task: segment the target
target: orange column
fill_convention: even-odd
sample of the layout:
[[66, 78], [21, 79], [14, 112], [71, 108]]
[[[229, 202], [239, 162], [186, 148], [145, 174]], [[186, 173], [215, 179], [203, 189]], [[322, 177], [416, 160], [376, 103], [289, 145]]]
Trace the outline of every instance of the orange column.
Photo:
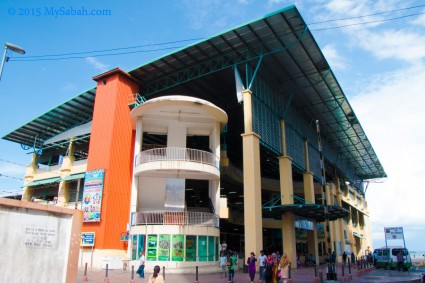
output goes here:
[[87, 171], [101, 169], [105, 169], [101, 217], [101, 221], [96, 223], [83, 223], [83, 232], [96, 232], [95, 249], [119, 249], [126, 250], [126, 246], [120, 240], [120, 232], [126, 232], [130, 207], [131, 186], [133, 162], [134, 133], [131, 126], [129, 102], [130, 95], [137, 93], [139, 88], [138, 83], [127, 73], [117, 68], [93, 78], [98, 83], [96, 93], [90, 141]]

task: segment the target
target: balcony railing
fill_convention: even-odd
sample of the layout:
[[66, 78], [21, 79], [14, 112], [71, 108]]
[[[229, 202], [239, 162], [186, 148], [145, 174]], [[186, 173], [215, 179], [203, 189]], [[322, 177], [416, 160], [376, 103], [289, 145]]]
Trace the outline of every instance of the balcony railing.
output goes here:
[[164, 148], [156, 148], [140, 152], [136, 157], [135, 165], [158, 161], [185, 161], [196, 162], [211, 165], [219, 169], [219, 158], [212, 153], [205, 151], [195, 149], [183, 148], [169, 147]]
[[144, 211], [138, 212], [132, 214], [132, 226], [139, 225], [192, 225], [196, 226], [219, 227], [219, 216], [211, 213], [201, 212], [192, 212], [186, 211], [182, 212], [164, 211]]

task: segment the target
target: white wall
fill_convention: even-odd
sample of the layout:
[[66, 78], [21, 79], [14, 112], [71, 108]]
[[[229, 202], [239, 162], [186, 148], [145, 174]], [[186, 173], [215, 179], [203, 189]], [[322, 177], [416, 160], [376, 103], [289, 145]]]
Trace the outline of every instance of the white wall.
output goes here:
[[[73, 272], [77, 272], [78, 249], [81, 227], [81, 215], [78, 211], [11, 200], [0, 200], [0, 238], [4, 240], [0, 241], [0, 282], [72, 282], [69, 278], [69, 267], [73, 267]], [[76, 224], [78, 228], [73, 230]], [[75, 273], [73, 279], [75, 283]]]
[[164, 178], [159, 178], [139, 177], [139, 188], [138, 192], [139, 196], [139, 209], [146, 210], [164, 210], [165, 197], [166, 179]]

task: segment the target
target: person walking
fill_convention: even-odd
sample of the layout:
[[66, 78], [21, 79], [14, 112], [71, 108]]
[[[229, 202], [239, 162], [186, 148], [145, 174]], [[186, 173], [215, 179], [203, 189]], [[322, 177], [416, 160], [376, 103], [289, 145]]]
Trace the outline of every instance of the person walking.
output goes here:
[[145, 257], [144, 252], [140, 252], [140, 263], [138, 268], [136, 272], [136, 273], [140, 275], [139, 276], [140, 278], [144, 278], [145, 259]]
[[162, 275], [158, 274], [160, 273], [160, 266], [156, 265], [154, 268], [154, 272], [149, 278], [148, 282], [151, 283], [165, 283], [165, 282]]
[[351, 253], [351, 264], [354, 268], [355, 266], [355, 256], [353, 250]]
[[223, 251], [221, 253], [220, 251], [219, 266], [221, 271], [221, 275], [225, 274], [224, 275], [224, 277], [227, 278], [227, 272], [226, 268], [227, 269], [226, 265], [227, 261], [227, 257], [225, 255]]
[[278, 281], [278, 268], [279, 262], [277, 258], [277, 254], [276, 253], [272, 253], [271, 257], [272, 261], [272, 277], [271, 282], [273, 283], [277, 283]]
[[267, 258], [262, 249], [260, 252], [260, 256], [258, 260], [259, 260], [259, 279], [262, 283], [263, 282], [265, 281], [264, 274], [265, 267], [267, 262]]
[[237, 264], [237, 258], [236, 258], [234, 253], [232, 252], [227, 263], [229, 269], [230, 279], [232, 283], [234, 283], [235, 267]]
[[267, 260], [265, 264], [264, 273], [264, 277], [265, 283], [272, 283], [273, 273], [273, 263], [272, 259], [270, 255], [268, 255], [267, 258]]
[[345, 251], [344, 251], [342, 255], [343, 264], [346, 265], [347, 257], [347, 255]]
[[250, 256], [247, 260], [248, 270], [251, 282], [252, 283], [254, 282], [255, 275], [256, 269], [256, 262], [257, 260], [254, 253], [252, 252], [251, 251]]
[[281, 280], [280, 282], [285, 283], [286, 283], [288, 278], [289, 278], [289, 267], [290, 263], [287, 257], [287, 255], [288, 254], [284, 253], [279, 263], [279, 265], [278, 269], [280, 270]]

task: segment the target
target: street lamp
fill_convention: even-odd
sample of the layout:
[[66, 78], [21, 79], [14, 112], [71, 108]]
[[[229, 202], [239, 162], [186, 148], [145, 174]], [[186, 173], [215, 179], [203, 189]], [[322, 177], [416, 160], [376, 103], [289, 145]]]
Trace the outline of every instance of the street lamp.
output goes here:
[[18, 46], [10, 43], [5, 43], [5, 45], [3, 57], [0, 68], [0, 80], [1, 80], [4, 64], [9, 58], [6, 55], [8, 49], [19, 54], [25, 54], [25, 50]]

